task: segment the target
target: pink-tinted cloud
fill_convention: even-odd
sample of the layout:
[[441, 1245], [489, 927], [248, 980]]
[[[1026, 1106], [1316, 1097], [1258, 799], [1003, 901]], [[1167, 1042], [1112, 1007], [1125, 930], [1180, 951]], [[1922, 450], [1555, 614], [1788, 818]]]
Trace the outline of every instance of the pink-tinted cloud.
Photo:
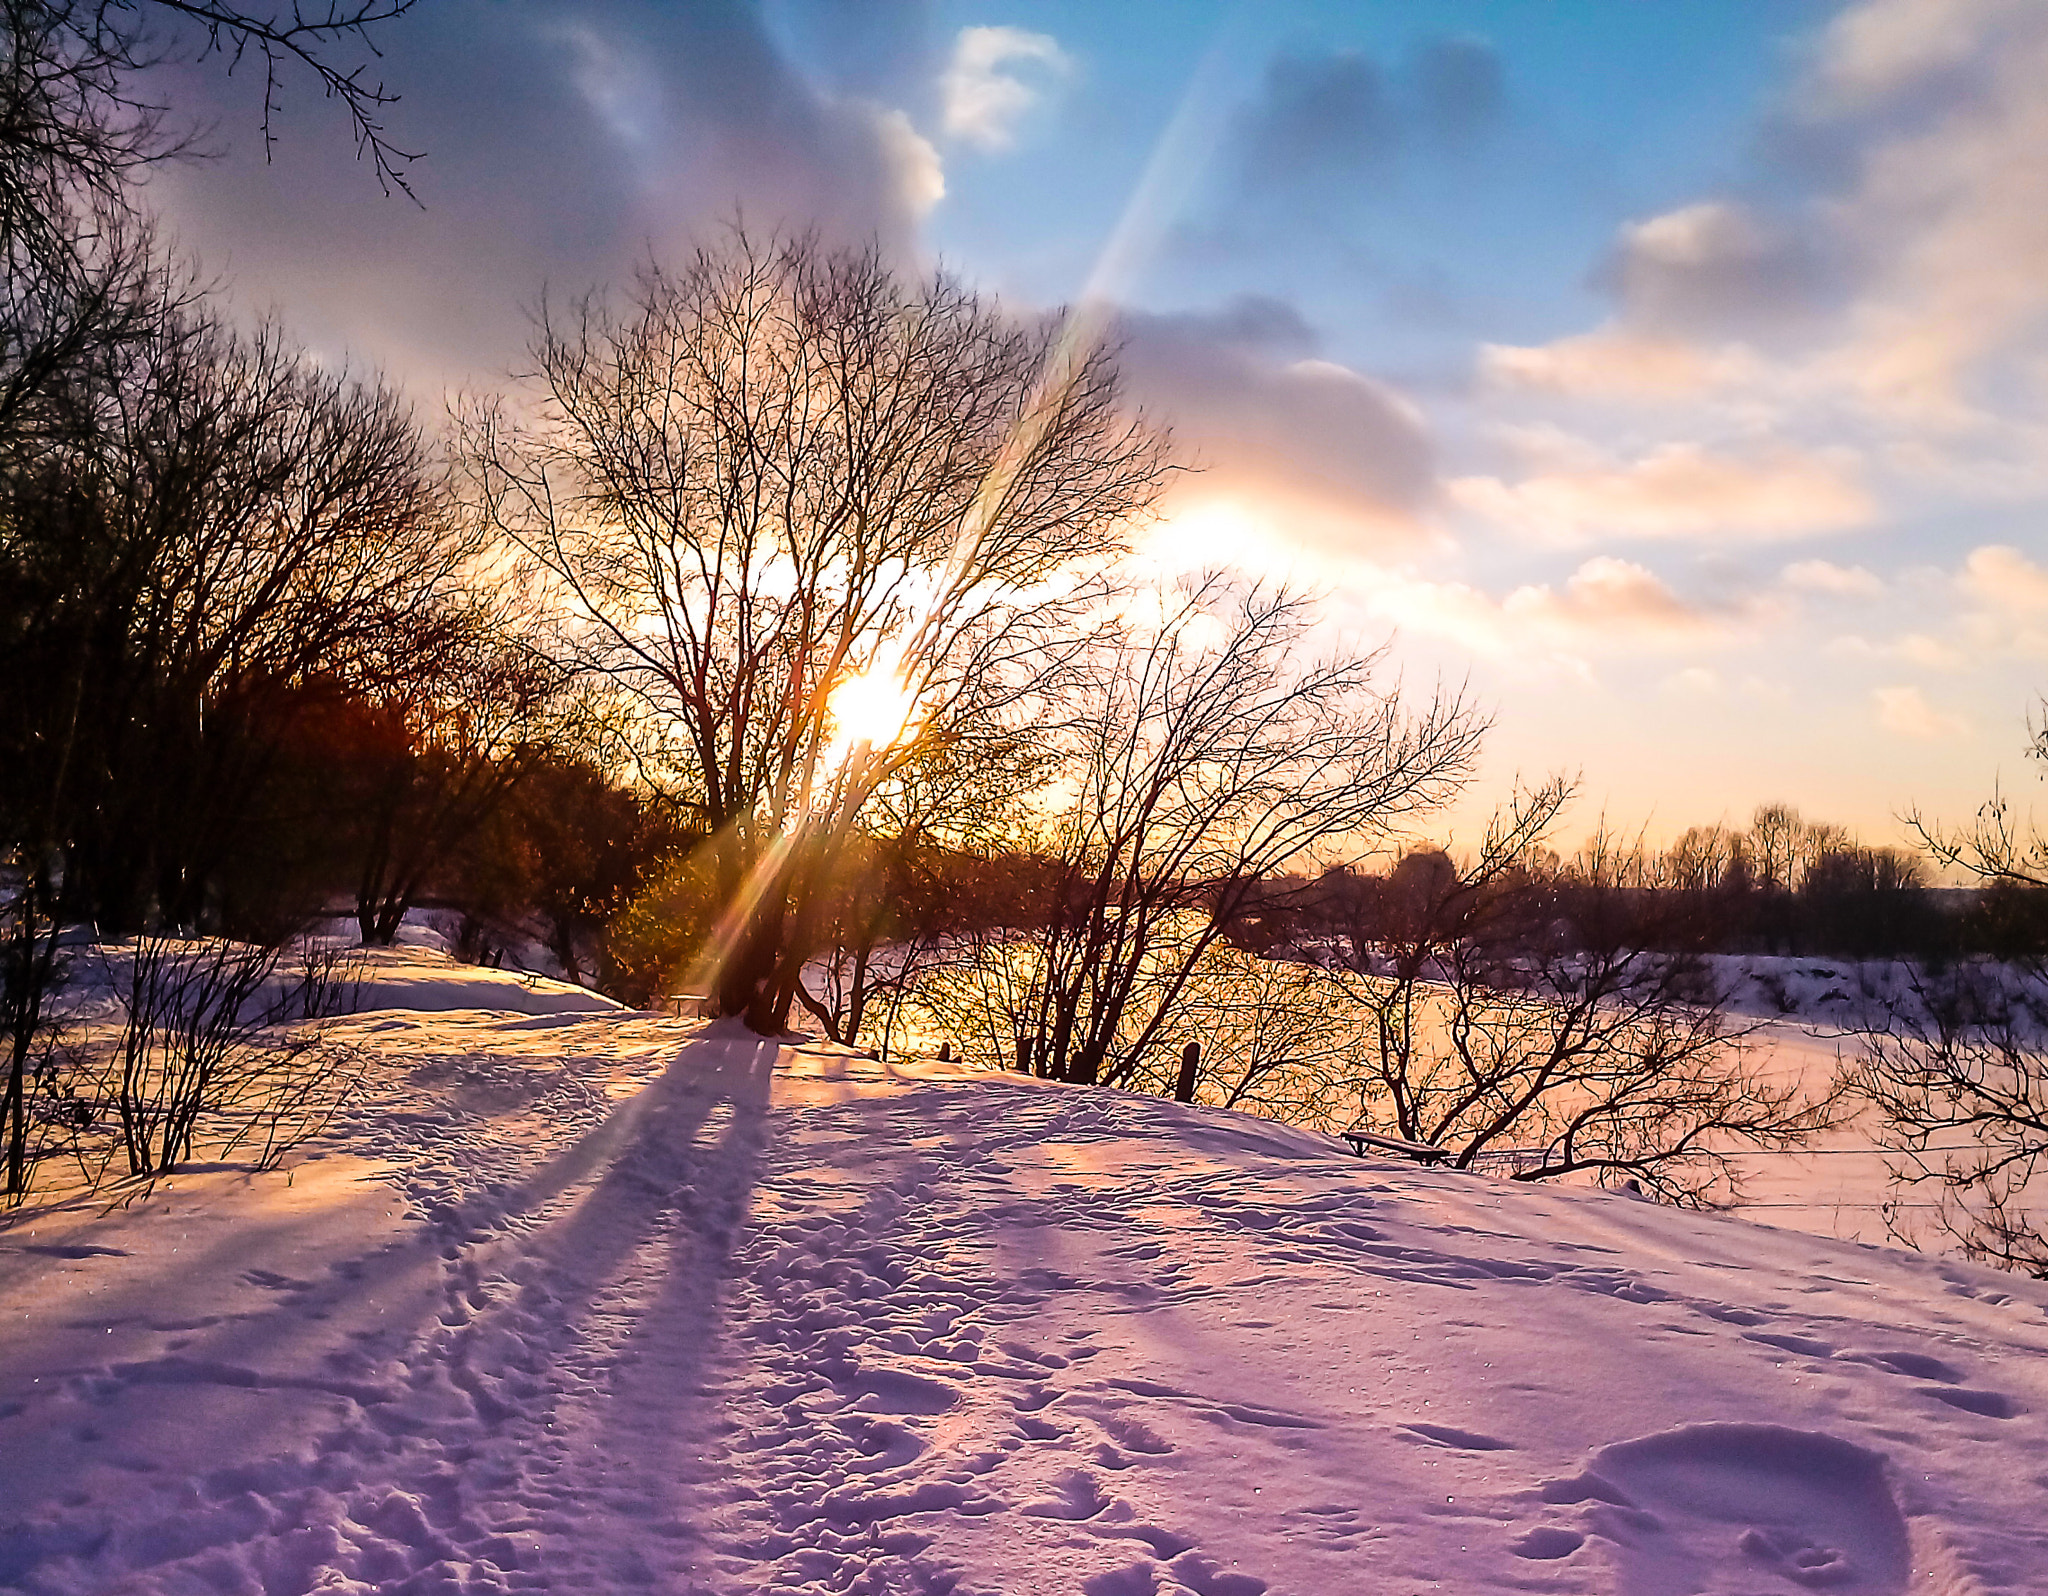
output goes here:
[[1287, 539], [1355, 557], [1375, 557], [1417, 546], [1429, 536], [1423, 517], [1437, 490], [1432, 440], [1419, 411], [1396, 391], [1362, 372], [1316, 357], [1313, 334], [1292, 307], [1273, 300], [1241, 300], [1217, 313], [1173, 316], [1126, 314], [1119, 322], [1122, 367], [1130, 396], [1173, 429], [1182, 456], [1195, 470], [1174, 491], [1188, 505], [1223, 499], [1258, 503]]
[[1743, 455], [1713, 452], [1691, 443], [1672, 443], [1623, 464], [1600, 459], [1553, 462], [1513, 482], [1490, 476], [1463, 478], [1450, 484], [1451, 497], [1466, 509], [1542, 541], [1572, 545], [1605, 536], [1741, 541], [1798, 537], [1867, 524], [1877, 511], [1849, 455], [1773, 447]]

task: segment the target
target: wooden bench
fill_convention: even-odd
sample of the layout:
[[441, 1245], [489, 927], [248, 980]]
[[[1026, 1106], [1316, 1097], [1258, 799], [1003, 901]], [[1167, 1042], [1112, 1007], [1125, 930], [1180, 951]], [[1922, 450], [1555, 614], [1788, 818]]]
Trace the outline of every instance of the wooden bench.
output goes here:
[[1452, 1155], [1447, 1149], [1353, 1127], [1341, 1133], [1343, 1139], [1350, 1144], [1354, 1155], [1363, 1157], [1368, 1150], [1395, 1155], [1426, 1165], [1442, 1163]]

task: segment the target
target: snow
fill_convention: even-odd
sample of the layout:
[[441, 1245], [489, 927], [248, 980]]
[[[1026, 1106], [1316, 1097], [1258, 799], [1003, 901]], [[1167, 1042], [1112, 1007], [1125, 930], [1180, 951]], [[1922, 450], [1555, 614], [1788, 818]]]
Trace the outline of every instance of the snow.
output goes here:
[[[283, 995], [298, 974], [302, 953], [332, 952], [342, 961], [336, 968], [335, 1009], [354, 1013], [383, 1009], [436, 1012], [464, 1010], [535, 1015], [625, 1012], [619, 1002], [585, 987], [529, 971], [493, 969], [462, 963], [436, 946], [420, 941], [389, 947], [354, 948], [323, 941], [282, 955], [259, 1000], [249, 1005], [252, 1018]], [[119, 1024], [123, 1014], [120, 995], [131, 985], [132, 943], [92, 944], [70, 959], [52, 1007], [67, 1019]]]
[[358, 1011], [387, 1008], [430, 1011], [473, 1010], [492, 1012], [507, 1010], [526, 1015], [621, 1012], [621, 1004], [587, 988], [543, 975], [513, 971], [491, 970], [459, 963], [429, 944], [360, 950], [362, 980], [350, 1008]]
[[424, 962], [381, 996], [417, 998], [335, 1023], [375, 1058], [376, 1093], [291, 1171], [188, 1170], [112, 1209], [44, 1208], [0, 1234], [0, 1586], [51, 1592], [1050, 1592], [1251, 1596], [1259, 1592], [1976, 1593], [2048, 1590], [2048, 1287], [1958, 1263], [1587, 1190], [1537, 1188], [1352, 1156], [1327, 1139], [1231, 1113], [932, 1065], [895, 1064], [612, 1008], [512, 1012], [543, 989]]

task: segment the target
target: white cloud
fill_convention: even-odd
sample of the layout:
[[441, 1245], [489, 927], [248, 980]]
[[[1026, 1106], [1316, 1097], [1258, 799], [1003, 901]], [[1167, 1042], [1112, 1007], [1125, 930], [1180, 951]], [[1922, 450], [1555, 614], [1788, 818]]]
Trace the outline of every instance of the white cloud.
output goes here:
[[1494, 387], [1546, 390], [1567, 395], [1608, 398], [1650, 397], [1669, 399], [1692, 396], [1758, 378], [1763, 364], [1753, 352], [1737, 344], [1712, 349], [1691, 341], [1611, 324], [1593, 332], [1564, 338], [1542, 346], [1481, 345], [1479, 368], [1482, 379]]
[[1357, 558], [1381, 557], [1428, 542], [1424, 517], [1436, 487], [1432, 441], [1421, 414], [1400, 393], [1364, 373], [1313, 356], [1314, 334], [1288, 305], [1248, 298], [1213, 312], [1166, 315], [1125, 312], [1116, 323], [1125, 396], [1173, 429], [1181, 462], [1194, 468], [1170, 489], [1171, 512], [1183, 514], [1214, 501], [1263, 506], [1266, 519], [1284, 528], [1283, 544]]
[[1911, 685], [1876, 688], [1872, 693], [1879, 723], [1884, 729], [1906, 738], [1930, 741], [1947, 740], [1967, 736], [1971, 728], [1965, 719], [1939, 711], [1929, 704], [1921, 690]]
[[2008, 612], [2034, 612], [2048, 610], [2048, 570], [2027, 558], [2020, 550], [2003, 544], [1978, 547], [1968, 557], [1957, 582], [1965, 594], [1987, 607]]
[[1781, 581], [1790, 588], [1839, 598], [1874, 598], [1884, 593], [1884, 581], [1862, 566], [1844, 566], [1822, 559], [1812, 559], [1788, 564], [1781, 573]]
[[1043, 95], [1040, 87], [1009, 69], [1019, 65], [1032, 66], [1058, 77], [1068, 73], [1071, 61], [1052, 36], [1008, 26], [970, 26], [960, 30], [950, 62], [940, 78], [945, 133], [990, 152], [1010, 148], [1015, 142], [1019, 123]]
[[1627, 463], [1563, 463], [1510, 484], [1497, 477], [1466, 477], [1448, 485], [1453, 499], [1467, 508], [1545, 541], [1574, 544], [1603, 534], [1653, 538], [1773, 539], [1838, 530], [1867, 523], [1877, 512], [1848, 455], [1840, 451], [1808, 452], [1778, 447], [1747, 457], [1714, 453], [1694, 444], [1674, 442]]
[[1953, 645], [1923, 633], [1914, 632], [1903, 635], [1893, 647], [1892, 652], [1903, 661], [1929, 669], [1945, 671], [1959, 670], [1969, 662], [1967, 656]]
[[2034, 6], [2033, 0], [1867, 0], [1836, 17], [1825, 32], [1823, 50], [1814, 70], [1814, 88], [1827, 109], [1849, 112], [1913, 86], [1914, 81], [1964, 65], [1983, 48], [1986, 26], [2002, 26], [2023, 19]]
[[[1992, 495], [2010, 490], [2013, 458], [2038, 459], [2031, 436], [2048, 416], [2048, 145], [2048, 7], [2037, 0], [1864, 0], [1846, 7], [1821, 34], [1809, 68], [1769, 124], [1766, 143], [1808, 157], [1774, 167], [1776, 199], [1703, 198], [1620, 228], [1601, 274], [1618, 307], [1608, 324], [1543, 346], [1485, 348], [1479, 370], [1492, 385], [1589, 399], [1740, 402], [1751, 420], [1795, 436], [1873, 427], [1890, 436], [1901, 472]], [[1787, 194], [1803, 172], [1809, 189]]]
[[899, 202], [910, 216], [921, 218], [929, 213], [945, 195], [946, 189], [943, 167], [936, 148], [917, 131], [905, 113], [898, 109], [868, 106], [881, 156], [894, 180]]
[[1720, 697], [1724, 690], [1723, 683], [1715, 672], [1704, 667], [1694, 666], [1680, 670], [1665, 680], [1666, 688], [1692, 697]]

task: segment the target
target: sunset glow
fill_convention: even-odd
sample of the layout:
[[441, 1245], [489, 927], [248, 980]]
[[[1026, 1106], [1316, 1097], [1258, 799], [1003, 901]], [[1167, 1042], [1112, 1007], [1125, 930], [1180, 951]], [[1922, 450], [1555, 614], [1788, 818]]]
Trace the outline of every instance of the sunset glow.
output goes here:
[[[732, 219], [880, 242], [893, 261], [946, 269], [1022, 316], [1066, 312], [1042, 402], [1057, 403], [1065, 362], [1101, 337], [1116, 344], [1127, 397], [1172, 430], [1183, 467], [1140, 546], [1161, 567], [1215, 563], [1326, 588], [1338, 627], [1393, 641], [1407, 679], [1468, 681], [1495, 713], [1480, 807], [1524, 769], [1582, 770], [1588, 800], [1659, 834], [1781, 798], [1891, 841], [1910, 807], [1966, 814], [2018, 759], [2048, 630], [2042, 387], [2048, 146], [2038, 85], [2048, 66], [2048, 13], [1995, 0], [1789, 0], [1781, 5], [1519, 7], [1469, 0], [1419, 10], [1374, 0], [1310, 0], [1281, 12], [1234, 3], [909, 8], [871, 16], [797, 0], [768, 8], [713, 7], [665, 21], [622, 6], [499, 22], [482, 52], [439, 10], [408, 20], [422, 55], [403, 112], [423, 211], [326, 181], [344, 134], [312, 101], [286, 103], [277, 146], [164, 169], [154, 181], [169, 227], [251, 307], [276, 305], [328, 363], [382, 364], [425, 400], [516, 366], [539, 283], [570, 297], [682, 253]], [[899, 730], [897, 693], [846, 686], [841, 745]], [[1010, 478], [1000, 465], [956, 531], [965, 557]], [[232, 125], [240, 80], [205, 84]]]

